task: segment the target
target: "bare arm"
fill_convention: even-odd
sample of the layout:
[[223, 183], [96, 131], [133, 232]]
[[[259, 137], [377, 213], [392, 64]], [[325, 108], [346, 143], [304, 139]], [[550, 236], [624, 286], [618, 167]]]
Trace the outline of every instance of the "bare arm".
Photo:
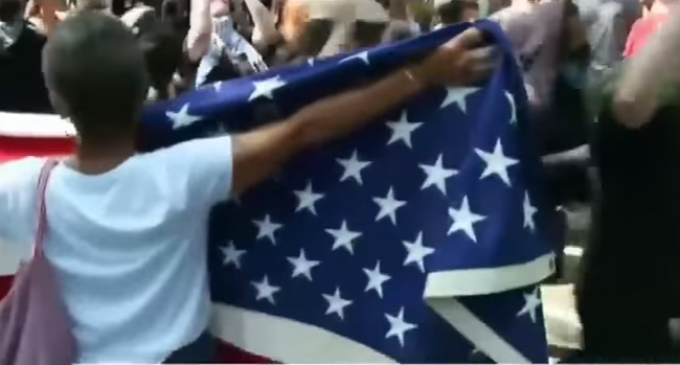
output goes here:
[[249, 187], [265, 179], [276, 172], [293, 156], [303, 150], [330, 140], [342, 137], [356, 130], [392, 108], [423, 90], [423, 84], [412, 79], [406, 71], [399, 71], [368, 87], [353, 90], [319, 101], [304, 108], [286, 120], [253, 131], [238, 135], [233, 138], [233, 179], [232, 194], [238, 195]]
[[408, 11], [405, 0], [389, 0], [389, 18], [393, 20], [399, 20], [408, 21]]
[[209, 50], [212, 34], [212, 28], [213, 26], [210, 11], [209, 1], [203, 0], [191, 0], [190, 25], [185, 42], [186, 52], [189, 59], [194, 62], [199, 61]]
[[480, 31], [471, 27], [439, 48], [421, 62], [408, 69], [395, 72], [370, 85], [354, 89], [316, 102], [304, 108], [286, 120], [246, 133], [234, 136], [232, 140], [232, 194], [238, 194], [276, 172], [286, 161], [299, 152], [308, 148], [349, 134], [433, 84], [476, 84], [486, 79], [493, 71], [496, 60], [494, 49], [490, 47], [477, 48], [485, 38]]
[[649, 122], [659, 106], [658, 94], [661, 88], [667, 80], [677, 78], [677, 64], [680, 59], [680, 14], [677, 10], [668, 22], [662, 26], [639, 53], [630, 60], [614, 95], [613, 110], [617, 120], [626, 126], [632, 128], [638, 128]]
[[254, 27], [251, 39], [253, 44], [256, 48], [261, 49], [277, 42], [281, 36], [276, 28], [276, 20], [275, 15], [271, 12], [258, 0], [244, 0], [244, 1], [254, 23]]

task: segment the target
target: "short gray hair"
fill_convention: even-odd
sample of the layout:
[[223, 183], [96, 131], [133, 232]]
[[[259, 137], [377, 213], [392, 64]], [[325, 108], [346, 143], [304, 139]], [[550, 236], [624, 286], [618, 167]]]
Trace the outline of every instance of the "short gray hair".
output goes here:
[[56, 109], [71, 119], [82, 138], [95, 138], [126, 133], [134, 129], [133, 121], [141, 110], [149, 84], [144, 57], [132, 32], [118, 19], [98, 11], [83, 11], [66, 18], [55, 30], [49, 38], [43, 50], [43, 69], [47, 86]]

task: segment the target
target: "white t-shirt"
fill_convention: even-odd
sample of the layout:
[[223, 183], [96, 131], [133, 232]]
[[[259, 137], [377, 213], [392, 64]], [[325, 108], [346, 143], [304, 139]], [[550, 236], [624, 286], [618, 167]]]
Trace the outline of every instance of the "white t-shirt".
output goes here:
[[[46, 192], [46, 204], [49, 229], [45, 249], [46, 255], [56, 270], [65, 303], [74, 323], [73, 331], [79, 346], [81, 363], [119, 362], [160, 363], [174, 351], [194, 341], [207, 329], [211, 309], [207, 273], [207, 220], [212, 205], [227, 199], [231, 188], [233, 163], [230, 136], [191, 141], [151, 153], [134, 156], [111, 171], [98, 175], [84, 175], [62, 164], [53, 170]], [[26, 257], [31, 255], [37, 221], [37, 181], [45, 159], [28, 158], [0, 165], [0, 242], [14, 245]]]

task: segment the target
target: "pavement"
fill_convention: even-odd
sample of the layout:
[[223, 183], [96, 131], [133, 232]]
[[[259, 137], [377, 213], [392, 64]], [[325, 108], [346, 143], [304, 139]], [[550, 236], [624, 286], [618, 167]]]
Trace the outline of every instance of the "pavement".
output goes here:
[[543, 305], [546, 322], [548, 342], [551, 346], [551, 353], [554, 361], [569, 350], [580, 348], [580, 324], [575, 308], [573, 293], [573, 285], [576, 278], [581, 257], [587, 241], [587, 236], [590, 223], [590, 208], [586, 206], [577, 206], [566, 208], [569, 229], [567, 235], [567, 242], [565, 249], [563, 276], [558, 283], [542, 285]]

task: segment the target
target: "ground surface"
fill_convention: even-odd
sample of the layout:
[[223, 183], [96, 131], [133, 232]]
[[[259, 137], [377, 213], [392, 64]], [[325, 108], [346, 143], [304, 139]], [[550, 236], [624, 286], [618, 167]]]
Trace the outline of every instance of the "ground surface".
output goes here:
[[590, 223], [590, 211], [589, 207], [580, 206], [567, 208], [567, 212], [569, 228], [565, 250], [563, 278], [557, 283], [543, 286], [543, 301], [549, 342], [552, 347], [552, 356], [559, 357], [568, 349], [579, 346], [580, 328], [574, 306], [572, 291], [572, 286], [577, 275], [578, 266], [587, 241], [587, 236]]

